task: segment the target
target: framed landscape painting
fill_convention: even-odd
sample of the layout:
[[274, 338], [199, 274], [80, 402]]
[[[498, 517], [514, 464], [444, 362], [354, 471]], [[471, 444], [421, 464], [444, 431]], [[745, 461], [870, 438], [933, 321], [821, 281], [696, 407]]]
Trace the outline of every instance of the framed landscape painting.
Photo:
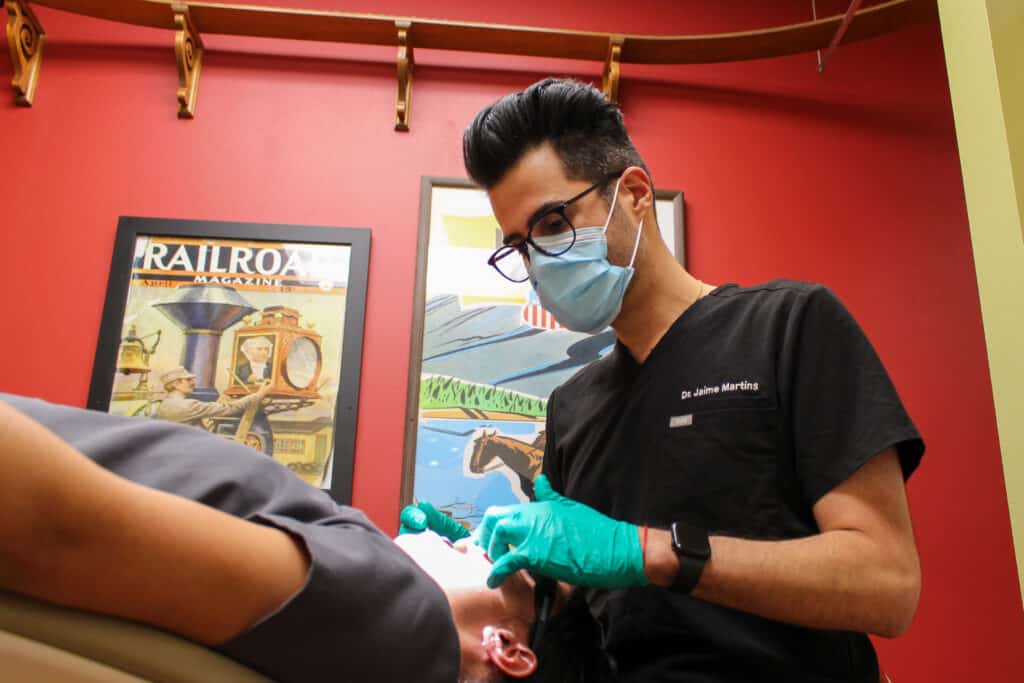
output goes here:
[[[422, 179], [417, 267], [401, 503], [426, 499], [471, 529], [477, 526], [487, 506], [522, 502], [532, 497], [532, 482], [543, 464], [546, 403], [551, 391], [582, 367], [610, 351], [616, 338], [610, 328], [593, 335], [566, 330], [540, 305], [528, 282], [513, 284], [487, 264], [487, 258], [501, 243], [501, 233], [485, 192], [467, 180], [427, 177]], [[684, 263], [683, 193], [661, 189], [656, 195], [656, 208], [661, 235], [680, 262]]]

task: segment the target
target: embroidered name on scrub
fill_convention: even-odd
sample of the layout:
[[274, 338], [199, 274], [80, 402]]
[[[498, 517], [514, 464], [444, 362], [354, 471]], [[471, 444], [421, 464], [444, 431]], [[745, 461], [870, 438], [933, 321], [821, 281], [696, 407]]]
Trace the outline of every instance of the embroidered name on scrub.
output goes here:
[[690, 390], [682, 390], [680, 398], [683, 400], [711, 395], [717, 395], [731, 393], [755, 393], [759, 391], [759, 383], [756, 381], [742, 380], [744, 381], [734, 382], [725, 381], [718, 384], [706, 385]]

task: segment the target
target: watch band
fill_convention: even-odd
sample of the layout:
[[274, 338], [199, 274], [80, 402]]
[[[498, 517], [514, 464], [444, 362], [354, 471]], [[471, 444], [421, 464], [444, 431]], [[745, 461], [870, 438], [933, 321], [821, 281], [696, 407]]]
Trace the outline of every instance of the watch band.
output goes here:
[[674, 592], [685, 594], [691, 593], [698, 583], [704, 568], [711, 555], [708, 531], [682, 522], [674, 522], [671, 526], [671, 535], [672, 547], [677, 557], [679, 564], [679, 570], [671, 587]]

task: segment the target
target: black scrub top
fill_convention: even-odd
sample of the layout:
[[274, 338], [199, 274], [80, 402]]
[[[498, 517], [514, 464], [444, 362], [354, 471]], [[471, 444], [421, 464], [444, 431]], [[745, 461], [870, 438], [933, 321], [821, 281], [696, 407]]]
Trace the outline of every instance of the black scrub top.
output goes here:
[[[812, 511], [813, 504], [884, 448], [896, 447], [906, 479], [918, 465], [925, 448], [880, 360], [855, 320], [827, 288], [805, 283], [777, 280], [753, 287], [721, 286], [694, 304], [670, 328], [642, 365], [621, 345], [558, 388], [549, 399], [544, 470], [555, 489], [614, 518], [662, 528], [679, 519], [721, 535], [767, 540], [803, 538], [819, 532]], [[604, 644], [623, 681], [739, 682], [743, 681], [878, 682], [878, 664], [870, 641], [864, 634], [795, 627], [650, 586], [617, 591], [588, 590], [588, 603], [603, 632]]]

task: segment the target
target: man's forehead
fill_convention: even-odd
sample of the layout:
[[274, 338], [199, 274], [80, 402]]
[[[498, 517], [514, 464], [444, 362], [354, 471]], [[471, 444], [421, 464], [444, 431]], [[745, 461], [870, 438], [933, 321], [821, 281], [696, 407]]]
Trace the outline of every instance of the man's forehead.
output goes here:
[[506, 235], [525, 230], [525, 222], [534, 211], [545, 203], [564, 201], [571, 188], [578, 184], [566, 177], [561, 159], [550, 145], [546, 144], [528, 150], [488, 192], [494, 214]]

